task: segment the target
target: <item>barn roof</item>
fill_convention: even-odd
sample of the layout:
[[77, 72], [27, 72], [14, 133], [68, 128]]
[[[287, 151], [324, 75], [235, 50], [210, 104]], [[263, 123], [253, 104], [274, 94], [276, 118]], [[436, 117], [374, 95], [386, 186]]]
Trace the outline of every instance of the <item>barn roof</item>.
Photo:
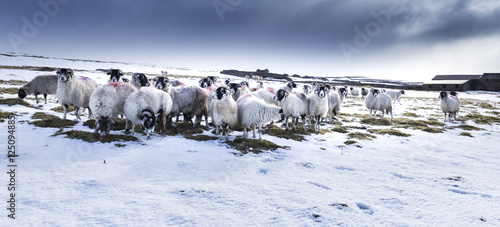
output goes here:
[[424, 82], [424, 84], [449, 84], [458, 85], [467, 83], [470, 80], [431, 80], [433, 81]]
[[437, 75], [431, 80], [464, 80], [479, 79], [483, 76], [481, 75]]

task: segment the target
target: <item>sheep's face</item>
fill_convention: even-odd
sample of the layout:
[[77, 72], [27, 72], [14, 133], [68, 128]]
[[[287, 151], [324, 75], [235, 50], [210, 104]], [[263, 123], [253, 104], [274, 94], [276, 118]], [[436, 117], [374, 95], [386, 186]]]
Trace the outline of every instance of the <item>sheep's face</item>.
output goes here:
[[233, 94], [234, 94], [239, 90], [237, 89], [241, 88], [241, 85], [236, 83], [230, 83], [229, 86], [230, 89]]
[[134, 80], [136, 84], [140, 84], [141, 87], [149, 87], [150, 85], [150, 83], [148, 79], [145, 74], [139, 73], [134, 73], [132, 77], [132, 80]]
[[73, 71], [70, 69], [62, 68], [56, 72], [60, 81], [65, 82], [70, 81], [73, 76]]
[[371, 94], [375, 97], [377, 97], [380, 93], [381, 92], [377, 89], [371, 89], [370, 92], [371, 90]]
[[441, 91], [439, 97], [441, 99], [442, 99], [446, 98], [448, 94], [447, 93], [446, 91]]
[[121, 76], [123, 76], [123, 72], [119, 69], [111, 69], [111, 71], [106, 74], [109, 75], [110, 75], [110, 82], [118, 82]]
[[288, 92], [282, 89], [278, 90], [278, 91], [273, 98], [273, 100], [280, 101], [284, 100], [286, 96], [287, 97], [288, 96]]
[[158, 89], [162, 90], [167, 87], [170, 81], [169, 80], [167, 77], [158, 77], [156, 78], [155, 79], [155, 87]]
[[212, 80], [211, 80], [207, 77], [208, 78], [204, 78], [199, 81], [200, 87], [204, 88], [212, 86], [213, 82]]
[[347, 91], [344, 87], [340, 87], [342, 88], [339, 88], [339, 94], [345, 97], [346, 95], [347, 97]]
[[217, 77], [213, 76], [207, 76], [207, 80], [208, 79], [213, 83], [211, 84], [215, 84], [217, 81]]
[[405, 91], [403, 90], [400, 91], [401, 94], [405, 94]]
[[249, 83], [245, 81], [243, 81], [239, 83], [241, 84], [239, 85], [249, 87]]
[[311, 88], [310, 86], [306, 84], [307, 85], [303, 85], [303, 92], [306, 94], [308, 94]]
[[26, 88], [22, 87], [21, 87], [18, 92], [18, 98], [20, 99], [24, 99], [27, 95]]
[[315, 95], [316, 94], [321, 98], [325, 98], [326, 96], [329, 92], [329, 88], [325, 85], [323, 85], [319, 86], [315, 91]]
[[107, 116], [98, 116], [96, 122], [96, 128], [101, 136], [105, 136], [109, 133], [111, 124], [114, 123], [113, 119], [111, 117]]
[[219, 89], [218, 87], [212, 96], [212, 99], [222, 100], [222, 99], [227, 97], [230, 93], [230, 90], [224, 87], [219, 87]]
[[288, 82], [287, 85], [289, 87], [292, 89], [297, 87], [296, 83], [292, 81], [290, 82]]
[[147, 133], [150, 134], [154, 132], [155, 125], [156, 121], [156, 117], [153, 111], [149, 110], [144, 110], [140, 116], [139, 119], [141, 120], [144, 127]]
[[263, 82], [259, 82], [258, 84], [258, 88], [264, 88], [264, 86]]
[[355, 88], [352, 87], [350, 87], [350, 91], [351, 91]]
[[226, 79], [225, 81], [225, 85], [229, 86], [230, 82], [230, 79]]

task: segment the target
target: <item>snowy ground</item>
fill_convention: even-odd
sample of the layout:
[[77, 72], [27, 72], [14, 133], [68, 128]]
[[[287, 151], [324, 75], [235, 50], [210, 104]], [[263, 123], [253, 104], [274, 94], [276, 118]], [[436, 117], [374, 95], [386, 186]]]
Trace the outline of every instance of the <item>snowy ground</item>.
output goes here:
[[[350, 139], [348, 134], [330, 131], [335, 126], [326, 121], [322, 127], [327, 133], [306, 135], [306, 141], [289, 140], [264, 134], [264, 139], [288, 148], [254, 154], [234, 155], [239, 152], [225, 144], [223, 140], [201, 141], [189, 140], [180, 135], [163, 137], [156, 135], [150, 140], [139, 134], [140, 142], [87, 143], [81, 140], [67, 138], [63, 135], [52, 137], [59, 129], [36, 127], [28, 123], [35, 112], [43, 112], [61, 117], [63, 115], [50, 109], [58, 105], [52, 95], [49, 104], [38, 106], [33, 99], [26, 99], [33, 107], [0, 105], [0, 111], [17, 113], [16, 136], [19, 156], [16, 160], [16, 220], [8, 219], [7, 203], [3, 203], [0, 226], [91, 226], [95, 225], [138, 226], [178, 225], [183, 226], [251, 226], [370, 225], [395, 226], [436, 225], [447, 226], [500, 225], [500, 211], [496, 208], [500, 202], [500, 157], [498, 153], [500, 145], [500, 123], [478, 124], [471, 120], [461, 122], [460, 118], [472, 113], [499, 118], [500, 94], [481, 92], [459, 93], [463, 105], [457, 121], [440, 126], [430, 126], [445, 132], [431, 133], [413, 128], [404, 128], [399, 125], [381, 126], [362, 123], [361, 119], [368, 113], [360, 98], [347, 98], [341, 111], [341, 123], [350, 133], [359, 132], [368, 133], [367, 129], [396, 129], [412, 136], [406, 137], [369, 133], [377, 137], [372, 140]], [[163, 70], [179, 75], [219, 75], [213, 72], [161, 68], [153, 66], [115, 63], [100, 63], [24, 57], [11, 57], [0, 55], [2, 65], [66, 67], [85, 70], [74, 74], [92, 77], [102, 83], [107, 79], [105, 74], [92, 71], [97, 68], [120, 68], [125, 71], [158, 74]], [[442, 122], [437, 92], [408, 91], [401, 102], [394, 104], [395, 119], [427, 120], [434, 118]], [[1, 80], [29, 80], [35, 76], [46, 72], [2, 68], [0, 72]], [[9, 199], [8, 183], [10, 175], [3, 173], [0, 178], [0, 197], [4, 202]], [[8, 125], [6, 121], [0, 124], [0, 143], [6, 147]], [[80, 123], [64, 130], [93, 131]], [[466, 130], [454, 127], [463, 125], [475, 126], [483, 130]], [[197, 83], [198, 78], [179, 78], [190, 84]], [[16, 94], [2, 93], [1, 98], [16, 98]], [[8, 171], [8, 158], [3, 158], [3, 170]], [[3, 82], [0, 88], [20, 87]], [[233, 132], [230, 141], [241, 136], [241, 132]], [[343, 145], [347, 140], [355, 140], [355, 144]], [[468, 131], [472, 137], [459, 135]], [[213, 136], [210, 129], [202, 133]], [[266, 84], [278, 88], [279, 83]], [[118, 136], [124, 132], [114, 131]]]

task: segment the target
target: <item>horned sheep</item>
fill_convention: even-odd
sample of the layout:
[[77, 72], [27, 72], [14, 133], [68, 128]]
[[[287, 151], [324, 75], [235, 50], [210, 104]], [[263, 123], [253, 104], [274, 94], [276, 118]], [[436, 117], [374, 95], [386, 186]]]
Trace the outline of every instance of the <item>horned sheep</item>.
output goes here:
[[295, 132], [298, 122], [298, 118], [302, 118], [303, 128], [305, 131], [305, 124], [306, 126], [305, 120], [308, 113], [309, 101], [305, 93], [296, 93], [298, 94], [291, 93], [283, 89], [279, 89], [274, 97], [274, 101], [275, 100], [279, 102], [279, 107], [281, 107], [285, 116], [285, 120], [286, 130], [287, 132], [289, 129], [288, 122], [288, 118], [291, 117], [292, 119], [292, 128]]
[[[97, 86], [97, 83], [92, 79], [85, 77], [75, 78], [72, 70], [70, 69], [62, 68], [57, 71], [58, 76], [57, 89], [56, 95], [60, 104], [63, 107], [64, 113], [62, 120], [66, 119], [67, 110], [69, 106], [75, 106], [75, 114], [77, 119], [81, 120], [79, 114], [80, 108], [89, 108], [89, 100], [92, 93]], [[91, 110], [89, 110], [89, 118], [92, 118]]]
[[314, 130], [319, 131], [320, 131], [320, 124], [321, 120], [327, 116], [329, 108], [328, 105], [328, 94], [330, 90], [328, 85], [322, 84], [317, 86], [317, 87], [314, 91], [314, 93], [309, 94], [308, 97], [309, 101], [308, 112], [309, 121], [311, 121], [311, 118], [315, 121], [313, 125], [310, 123], [311, 126], [314, 126]]
[[215, 91], [212, 96], [212, 102], [210, 106], [210, 114], [213, 123], [216, 129], [216, 134], [219, 135], [219, 129], [222, 128], [222, 135], [226, 134], [226, 140], [229, 135], [229, 127], [235, 126], [238, 122], [238, 116], [237, 105], [232, 97], [229, 89], [225, 87], [218, 87]]
[[448, 121], [451, 121], [452, 117], [455, 121], [457, 112], [459, 112], [460, 108], [460, 102], [455, 93], [455, 95], [450, 95], [445, 91], [441, 91], [439, 97], [441, 101], [440, 105], [442, 110], [444, 114], [444, 119], [446, 122], [446, 117], [448, 113]]
[[[89, 105], [91, 110], [94, 115], [96, 125], [95, 132], [100, 132], [100, 136], [104, 136], [109, 133], [111, 123], [114, 123], [114, 119], [120, 114], [124, 114], [124, 107], [125, 101], [130, 94], [138, 90], [136, 87], [129, 83], [123, 82], [111, 82], [99, 86], [95, 89], [90, 97]], [[128, 127], [128, 122], [127, 120], [125, 128], [126, 130]]]
[[57, 75], [41, 75], [34, 78], [29, 82], [21, 87], [18, 92], [18, 97], [19, 99], [23, 99], [29, 94], [33, 94], [35, 95], [36, 103], [39, 103], [38, 98], [38, 94], [44, 94], [44, 100], [46, 105], [47, 103], [47, 94], [56, 94], [57, 91], [58, 77]]
[[145, 129], [147, 135], [147, 139], [150, 139], [150, 135], [154, 130], [156, 121], [160, 124], [160, 129], [163, 135], [166, 131], [166, 125], [167, 117], [171, 112], [173, 104], [172, 100], [169, 94], [160, 90], [148, 87], [144, 87], [139, 90], [132, 93], [125, 101], [124, 108], [124, 112], [127, 119], [132, 125], [131, 130], [131, 134], [134, 134], [135, 125], [142, 125]]
[[371, 89], [365, 100], [365, 105], [370, 111], [370, 119], [372, 116], [372, 110], [373, 112], [375, 120], [376, 118], [376, 111], [378, 110], [382, 111], [382, 115], [381, 118], [384, 119], [384, 115], [385, 113], [389, 114], [390, 112], [391, 116], [391, 123], [393, 120], [393, 118], [392, 105], [391, 99], [387, 94], [383, 93], [379, 93], [381, 92], [377, 89]]

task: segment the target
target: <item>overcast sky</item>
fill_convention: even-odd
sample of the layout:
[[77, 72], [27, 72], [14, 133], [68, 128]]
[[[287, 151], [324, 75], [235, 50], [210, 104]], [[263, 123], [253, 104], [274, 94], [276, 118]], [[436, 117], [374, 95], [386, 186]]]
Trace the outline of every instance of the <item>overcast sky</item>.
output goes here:
[[332, 76], [351, 76], [358, 75], [417, 81], [427, 80], [437, 74], [458, 74], [492, 72], [500, 72], [500, 2], [496, 0], [469, 1], [465, 0], [431, 1], [377, 0], [366, 1], [292, 0], [115, 0], [104, 1], [88, 0], [30, 0], [3, 1], [0, 10], [0, 22], [1, 32], [0, 51], [36, 54], [57, 57], [140, 62], [158, 64], [162, 66], [185, 67], [213, 70], [232, 69], [251, 70], [267, 68], [274, 72], [305, 75]]

